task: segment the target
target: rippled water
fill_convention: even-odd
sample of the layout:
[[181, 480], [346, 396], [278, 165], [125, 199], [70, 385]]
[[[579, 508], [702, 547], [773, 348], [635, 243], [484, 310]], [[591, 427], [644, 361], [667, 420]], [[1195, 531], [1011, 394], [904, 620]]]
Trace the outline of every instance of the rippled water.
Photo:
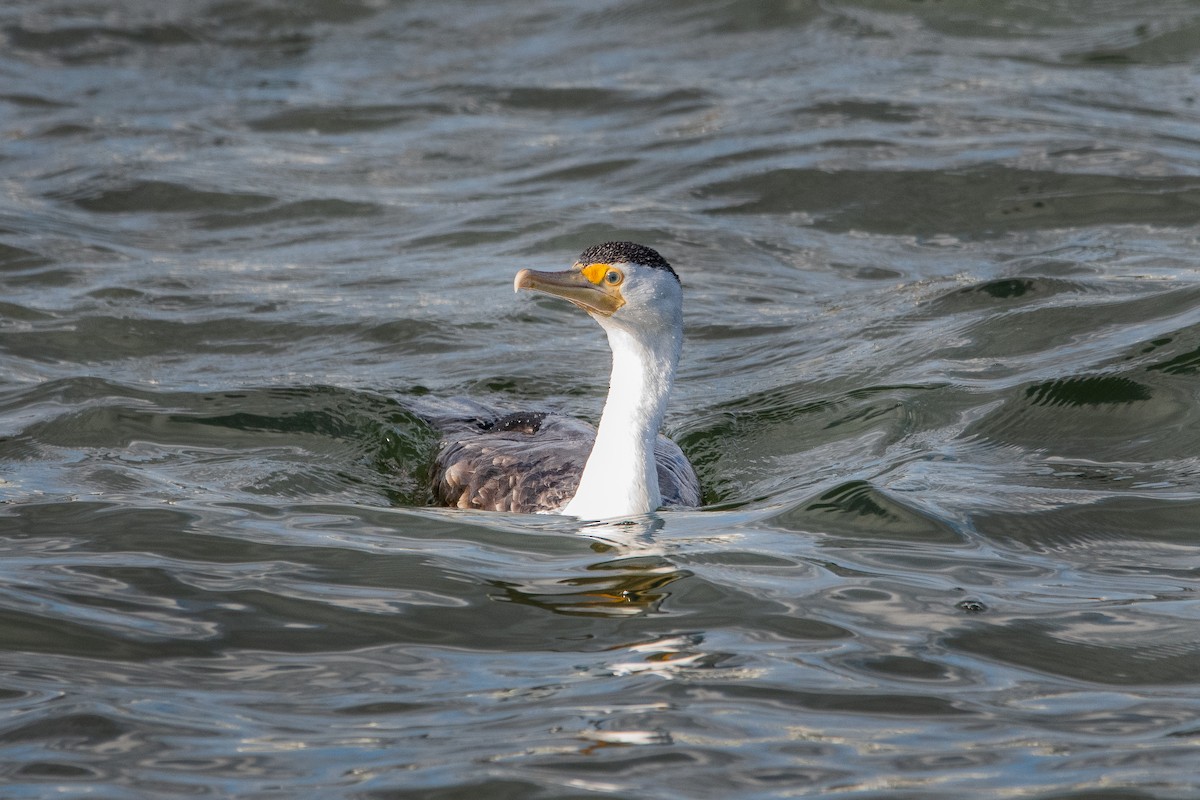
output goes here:
[[[470, 798], [851, 796], [857, 798], [1193, 798], [1200, 786], [1200, 8], [1190, 0], [549, 2], [106, 2], [19, 0], [0, 7], [0, 776], [4, 796]], [[697, 463], [709, 506], [624, 526], [575, 527], [563, 518], [457, 513], [426, 506], [435, 435], [413, 410], [455, 396], [597, 416], [608, 359], [598, 328], [565, 304], [510, 294], [516, 269], [565, 267], [585, 245], [619, 237], [656, 246], [679, 268], [686, 290], [686, 349], [667, 428]]]

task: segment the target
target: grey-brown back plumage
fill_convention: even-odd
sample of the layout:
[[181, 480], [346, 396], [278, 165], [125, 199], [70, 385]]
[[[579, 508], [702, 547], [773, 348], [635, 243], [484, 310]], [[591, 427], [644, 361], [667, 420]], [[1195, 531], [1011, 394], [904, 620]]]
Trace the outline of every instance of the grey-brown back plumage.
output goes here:
[[[593, 426], [573, 418], [542, 412], [524, 412], [504, 415], [476, 415], [470, 420], [459, 417], [455, 424], [446, 426], [446, 438], [436, 460], [433, 478], [434, 495], [439, 504], [462, 508], [530, 513], [557, 510], [573, 497], [597, 433]], [[701, 501], [698, 480], [689, 462], [675, 442], [659, 435], [655, 447], [657, 473], [664, 506], [696, 507]]]

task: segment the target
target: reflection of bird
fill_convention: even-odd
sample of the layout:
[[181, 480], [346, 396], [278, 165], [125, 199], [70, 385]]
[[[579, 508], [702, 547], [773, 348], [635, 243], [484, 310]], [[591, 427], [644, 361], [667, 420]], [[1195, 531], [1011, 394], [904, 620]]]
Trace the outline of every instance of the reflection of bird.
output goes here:
[[554, 511], [588, 520], [647, 514], [662, 506], [699, 506], [699, 484], [692, 466], [675, 443], [658, 434], [682, 346], [682, 292], [679, 278], [665, 259], [652, 249], [629, 242], [611, 242], [586, 249], [570, 269], [560, 272], [519, 271], [514, 280], [515, 290], [528, 289], [567, 299], [588, 313], [605, 329], [613, 357], [609, 391], [598, 429], [569, 417], [537, 412], [475, 418], [441, 448], [434, 471], [434, 493], [439, 502], [456, 507], [523, 512]]

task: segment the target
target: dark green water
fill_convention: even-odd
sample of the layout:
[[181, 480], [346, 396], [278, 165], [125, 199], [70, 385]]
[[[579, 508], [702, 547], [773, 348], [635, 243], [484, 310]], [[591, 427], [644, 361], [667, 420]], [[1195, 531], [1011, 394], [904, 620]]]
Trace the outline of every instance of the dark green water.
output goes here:
[[[1200, 784], [1200, 5], [1190, 1], [454, 2], [14, 2], [0, 9], [0, 797], [685, 798], [1196, 798]], [[628, 238], [654, 246], [674, 262], [685, 283], [687, 343], [667, 428], [697, 463], [710, 506], [625, 526], [578, 528], [565, 519], [449, 512], [425, 506], [435, 434], [409, 409], [455, 396], [597, 416], [608, 360], [598, 328], [565, 304], [510, 293], [519, 267], [562, 268], [590, 243]]]

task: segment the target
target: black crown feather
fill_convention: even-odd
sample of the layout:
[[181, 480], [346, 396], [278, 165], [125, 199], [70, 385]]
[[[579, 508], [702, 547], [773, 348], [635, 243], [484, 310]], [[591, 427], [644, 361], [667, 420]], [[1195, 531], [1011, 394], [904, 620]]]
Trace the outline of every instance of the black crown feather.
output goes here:
[[593, 246], [582, 252], [577, 261], [582, 264], [597, 263], [630, 263], [665, 270], [678, 280], [678, 275], [667, 261], [654, 249], [633, 242], [621, 241], [614, 241]]

